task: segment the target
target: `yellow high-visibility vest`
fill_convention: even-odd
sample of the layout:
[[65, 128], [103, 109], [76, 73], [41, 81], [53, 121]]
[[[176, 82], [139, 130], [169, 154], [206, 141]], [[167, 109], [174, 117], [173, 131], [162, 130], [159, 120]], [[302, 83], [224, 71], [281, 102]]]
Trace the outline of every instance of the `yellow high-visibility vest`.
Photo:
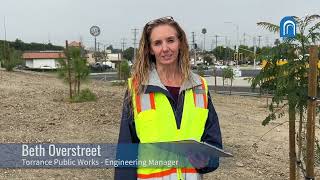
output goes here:
[[[140, 140], [140, 143], [145, 143], [166, 142], [191, 139], [196, 140], [200, 142], [204, 131], [205, 125], [208, 115], [208, 89], [207, 84], [204, 78], [200, 77], [202, 84], [185, 91], [183, 110], [180, 129], [177, 128], [174, 112], [167, 97], [162, 92], [157, 92], [138, 94], [136, 88], [135, 82], [130, 78], [128, 82], [129, 89], [131, 92], [134, 114], [134, 119], [137, 135]], [[138, 179], [152, 179], [156, 180], [165, 179], [190, 180], [196, 180], [201, 179], [201, 177], [194, 168], [150, 168], [138, 167], [137, 176]], [[142, 155], [143, 157], [143, 152], [139, 151], [139, 160]]]

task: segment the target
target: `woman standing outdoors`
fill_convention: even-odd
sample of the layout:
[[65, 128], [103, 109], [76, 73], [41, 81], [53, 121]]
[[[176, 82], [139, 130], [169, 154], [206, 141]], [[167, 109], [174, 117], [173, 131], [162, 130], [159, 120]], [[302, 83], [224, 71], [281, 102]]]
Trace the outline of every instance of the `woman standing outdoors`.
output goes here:
[[[191, 72], [190, 65], [188, 42], [185, 33], [176, 21], [171, 17], [163, 17], [148, 22], [144, 27], [137, 56], [133, 66], [132, 78], [128, 81], [128, 89], [124, 100], [119, 139], [118, 143], [143, 143], [166, 142], [190, 139], [208, 143], [222, 149], [222, 142], [219, 124], [217, 115], [212, 103], [205, 79]], [[202, 179], [202, 174], [213, 171], [219, 167], [219, 158], [211, 159], [200, 155], [194, 152], [188, 158], [194, 168], [169, 168], [165, 169], [155, 168], [115, 168], [115, 180], [146, 179], [162, 179], [193, 180]]]

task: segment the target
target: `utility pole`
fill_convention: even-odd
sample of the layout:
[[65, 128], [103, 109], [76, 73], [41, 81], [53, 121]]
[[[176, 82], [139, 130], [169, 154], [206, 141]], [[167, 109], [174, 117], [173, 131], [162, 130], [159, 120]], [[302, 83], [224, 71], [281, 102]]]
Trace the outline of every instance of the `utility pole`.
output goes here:
[[258, 38], [258, 46], [260, 49], [261, 37], [263, 37], [259, 35]]
[[136, 58], [136, 47], [137, 41], [136, 43], [138, 30], [139, 29], [135, 28], [133, 30], [132, 28], [134, 36], [133, 40], [134, 54], [132, 61], [134, 62]]
[[[4, 61], [8, 61], [7, 60], [6, 58], [10, 56], [7, 54], [8, 52], [6, 48], [6, 20], [4, 15], [4, 35], [5, 39], [4, 40], [4, 48], [3, 49], [4, 53], [3, 51], [4, 57]], [[1, 61], [0, 63], [0, 67], [2, 67]]]
[[124, 38], [122, 38], [121, 41], [122, 53], [124, 52], [126, 43], [125, 41], [127, 40]]
[[194, 52], [194, 65], [196, 65], [196, 48], [198, 48], [194, 46], [196, 46], [195, 39], [195, 32], [192, 32], [192, 44]]
[[243, 45], [246, 46], [246, 33], [244, 33], [243, 36]]
[[223, 36], [215, 35], [215, 48], [217, 48], [218, 40], [219, 37], [221, 37]]
[[[213, 72], [215, 85], [214, 91], [216, 94], [217, 90], [217, 80], [216, 67], [214, 66]], [[221, 36], [215, 35], [215, 49], [217, 50], [218, 37], [222, 37]], [[217, 60], [217, 57], [216, 58]]]
[[256, 37], [253, 37], [253, 41], [254, 53], [254, 69], [256, 69], [256, 49], [257, 51], [256, 44]]
[[[95, 53], [96, 55], [97, 44], [96, 39], [96, 35], [94, 38], [95, 46], [94, 54]], [[96, 59], [95, 58], [95, 60], [96, 60]]]
[[6, 43], [6, 20], [4, 15], [4, 29], [5, 41]]
[[214, 48], [213, 49], [214, 39], [212, 39], [211, 44], [211, 48], [209, 49], [213, 50]]
[[269, 47], [269, 37], [267, 36], [265, 36], [265, 46]]

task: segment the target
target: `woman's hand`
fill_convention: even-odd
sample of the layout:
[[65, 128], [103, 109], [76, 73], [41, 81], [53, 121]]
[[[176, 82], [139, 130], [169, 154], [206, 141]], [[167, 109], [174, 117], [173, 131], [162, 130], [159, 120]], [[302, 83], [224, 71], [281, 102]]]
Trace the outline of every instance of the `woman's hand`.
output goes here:
[[188, 152], [188, 158], [190, 162], [193, 166], [194, 168], [199, 169], [203, 168], [207, 166], [209, 161], [209, 157], [205, 155], [198, 152]]

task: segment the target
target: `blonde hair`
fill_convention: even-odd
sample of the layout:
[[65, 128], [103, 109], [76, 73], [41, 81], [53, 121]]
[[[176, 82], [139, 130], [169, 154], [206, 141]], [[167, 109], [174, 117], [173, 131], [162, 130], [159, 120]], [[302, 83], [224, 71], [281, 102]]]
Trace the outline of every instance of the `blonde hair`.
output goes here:
[[186, 81], [189, 77], [190, 73], [189, 49], [187, 38], [185, 33], [178, 23], [171, 18], [163, 17], [165, 18], [154, 19], [156, 20], [151, 21], [145, 25], [142, 34], [139, 45], [138, 52], [135, 58], [135, 61], [133, 65], [132, 74], [132, 79], [134, 79], [136, 86], [138, 92], [144, 92], [142, 85], [147, 83], [149, 79], [149, 73], [152, 67], [152, 63], [155, 63], [155, 56], [150, 53], [151, 51], [150, 42], [151, 44], [150, 37], [151, 33], [154, 28], [160, 25], [168, 25], [174, 28], [177, 32], [177, 37], [179, 40], [180, 47], [179, 48], [178, 62], [179, 70], [182, 75], [182, 82]]

